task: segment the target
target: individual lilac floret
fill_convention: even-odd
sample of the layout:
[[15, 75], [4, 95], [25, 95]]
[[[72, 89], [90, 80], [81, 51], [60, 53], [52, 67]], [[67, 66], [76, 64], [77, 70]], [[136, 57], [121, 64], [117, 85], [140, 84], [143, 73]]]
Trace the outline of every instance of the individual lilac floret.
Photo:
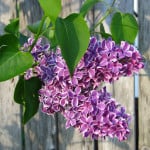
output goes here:
[[25, 80], [29, 80], [32, 76], [33, 78], [33, 69], [31, 68], [27, 70], [24, 76]]
[[127, 139], [128, 136], [130, 132], [129, 127], [128, 125], [130, 120], [130, 116], [129, 115], [125, 113], [125, 109], [118, 104], [117, 103], [110, 95], [106, 90], [106, 87], [99, 91], [97, 90], [91, 90], [89, 94], [84, 101], [79, 100], [79, 105], [73, 108], [72, 107], [68, 110], [65, 110], [64, 115], [67, 121], [66, 122], [66, 128], [68, 128], [71, 126], [78, 128], [83, 135], [85, 137], [89, 136], [93, 139], [98, 139], [98, 137], [100, 137], [104, 138], [108, 136], [112, 138], [116, 137], [117, 138], [121, 141]]
[[32, 45], [34, 41], [34, 38], [30, 37], [30, 39], [29, 37], [26, 43], [24, 43], [22, 50], [25, 51], [29, 51], [29, 50]]

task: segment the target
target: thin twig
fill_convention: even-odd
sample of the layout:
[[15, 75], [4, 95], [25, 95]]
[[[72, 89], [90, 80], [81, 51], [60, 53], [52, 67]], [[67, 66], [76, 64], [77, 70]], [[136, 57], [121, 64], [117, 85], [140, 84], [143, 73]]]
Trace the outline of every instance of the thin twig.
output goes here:
[[102, 23], [111, 12], [112, 14], [114, 3], [115, 5], [116, 0], [113, 0], [112, 4], [111, 5], [106, 11], [104, 15], [94, 27], [94, 29]]
[[39, 27], [38, 31], [35, 37], [35, 39], [29, 51], [31, 51], [37, 42], [38, 39], [40, 35], [45, 21], [46, 17], [47, 16], [43, 16], [41, 22], [41, 23]]

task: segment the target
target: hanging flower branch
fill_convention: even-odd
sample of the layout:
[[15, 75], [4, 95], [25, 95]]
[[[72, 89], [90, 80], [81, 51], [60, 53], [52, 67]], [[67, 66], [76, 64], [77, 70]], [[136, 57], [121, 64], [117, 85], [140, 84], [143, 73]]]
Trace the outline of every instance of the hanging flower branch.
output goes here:
[[[42, 103], [42, 111], [50, 116], [59, 111], [66, 119], [66, 128], [73, 127], [78, 128], [85, 138], [89, 136], [93, 139], [96, 139], [108, 136], [113, 138], [116, 137], [121, 141], [126, 140], [130, 132], [129, 125], [131, 118], [129, 114], [127, 114], [124, 107], [117, 103], [117, 101], [107, 92], [106, 87], [102, 87], [99, 90], [100, 83], [107, 82], [111, 83], [123, 76], [130, 76], [142, 69], [144, 65], [142, 57], [137, 49], [132, 45], [138, 32], [138, 25], [132, 14], [116, 12], [113, 16], [110, 28], [112, 33], [106, 33], [102, 22], [112, 11], [115, 0], [114, 0], [104, 16], [99, 20], [95, 27], [100, 26], [100, 34], [103, 39], [99, 40], [94, 36], [90, 35], [89, 31], [90, 31], [84, 18], [88, 12], [99, 0], [86, 0], [81, 8], [80, 13], [76, 14], [71, 14], [65, 18], [57, 17], [61, 11], [61, 0], [38, 0], [44, 12], [42, 20], [32, 25], [28, 25], [28, 29], [34, 34], [34, 38], [28, 38], [18, 32], [19, 24], [19, 20], [17, 19], [11, 21], [5, 28], [6, 34], [0, 36], [0, 68], [1, 72], [0, 77], [0, 81], [4, 81], [18, 75], [21, 75], [15, 90], [14, 97], [16, 102], [24, 106], [23, 122], [25, 123], [38, 111], [39, 102]], [[49, 41], [48, 45], [42, 43], [43, 38], [47, 38]], [[54, 9], [49, 9], [51, 5]]]

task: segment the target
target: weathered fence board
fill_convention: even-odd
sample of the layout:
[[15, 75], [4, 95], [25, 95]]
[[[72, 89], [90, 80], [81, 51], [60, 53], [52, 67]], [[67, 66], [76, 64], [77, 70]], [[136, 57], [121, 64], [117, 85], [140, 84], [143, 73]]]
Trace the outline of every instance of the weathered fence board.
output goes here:
[[[59, 150], [92, 150], [93, 148], [93, 144], [91, 140], [90, 139], [86, 139], [86, 141], [79, 132], [79, 131], [72, 128], [66, 130], [65, 127], [65, 123], [64, 116], [63, 118], [60, 114], [59, 116], [58, 122], [59, 126]], [[62, 0], [62, 4], [63, 8], [61, 16], [65, 17], [70, 14], [68, 13], [75, 12], [75, 13], [79, 12], [79, 9], [83, 0]], [[90, 17], [89, 18], [90, 20]]]
[[[47, 115], [42, 113], [40, 109], [39, 111], [24, 127], [25, 135], [24, 133], [25, 143], [25, 150], [54, 150], [56, 146], [55, 143], [56, 132], [55, 125], [55, 119], [51, 116], [47, 116]], [[21, 31], [25, 33], [26, 34], [28, 34], [26, 29], [28, 24], [31, 24], [41, 19], [42, 15], [42, 12], [39, 6], [39, 4], [37, 0], [22, 0], [19, 2], [20, 8], [20, 23]]]
[[[0, 150], [20, 150], [21, 148], [21, 136], [20, 117], [20, 106], [14, 102], [13, 98], [14, 88], [16, 84], [17, 78], [4, 82], [0, 83]], [[16, 15], [15, 4], [16, 6], [15, 1], [10, 0], [6, 0], [4, 1], [0, 0], [0, 34], [2, 34], [3, 33], [4, 25], [9, 23], [9, 20], [15, 17]]]
[[134, 92], [133, 77], [128, 78], [124, 77], [122, 77], [111, 86], [107, 84], [106, 85], [108, 88], [108, 90], [113, 96], [117, 101], [119, 103], [126, 108], [127, 113], [131, 114], [132, 120], [130, 126], [131, 131], [131, 135], [130, 135], [128, 140], [124, 142], [120, 142], [116, 139], [112, 139], [108, 138], [100, 140], [99, 141], [99, 149], [102, 150], [108, 150], [106, 149], [115, 150], [134, 150], [135, 148], [135, 136], [134, 121], [135, 117], [134, 110]]
[[140, 81], [139, 88], [140, 86], [139, 109], [139, 149], [142, 150], [149, 150], [150, 148], [150, 113], [149, 109], [150, 105], [150, 38], [149, 34], [150, 30], [150, 1], [148, 0], [147, 0], [143, 2], [139, 0], [139, 22], [140, 26], [139, 39], [139, 48], [143, 54], [146, 59], [146, 65], [145, 69], [141, 72]]
[[[134, 107], [134, 90], [133, 81], [133, 77], [129, 78], [122, 78], [118, 80], [120, 81], [115, 81], [113, 85], [111, 85], [107, 84], [107, 87], [109, 90], [119, 103], [127, 108], [127, 111], [130, 115], [131, 113], [132, 121], [130, 125], [131, 131], [131, 135], [127, 141], [123, 142], [119, 142], [119, 141], [115, 139], [111, 139], [99, 140], [99, 149], [102, 150], [109, 150], [107, 149], [116, 150], [134, 150], [135, 148], [135, 133], [134, 129], [135, 125], [134, 124], [135, 120]], [[118, 9], [124, 12], [128, 12], [132, 13], [133, 11], [133, 1], [129, 1], [125, 0], [126, 1], [117, 1], [117, 3], [115, 5]], [[107, 9], [105, 5], [100, 3], [99, 5], [96, 5], [95, 10], [95, 21], [105, 13], [106, 9]], [[110, 24], [112, 15], [111, 17], [111, 15], [103, 22], [107, 32], [109, 32], [109, 28], [108, 28]], [[110, 0], [105, 1], [110, 5], [111, 5], [112, 1]]]
[[[120, 143], [118, 142], [114, 144], [118, 145], [116, 146], [121, 148], [118, 149], [133, 150], [132, 149], [134, 150], [135, 148], [135, 128], [134, 130], [135, 124], [134, 125], [135, 121], [134, 102], [134, 84], [133, 77], [123, 77], [125, 78], [120, 78], [119, 81], [117, 81], [114, 85], [114, 93], [113, 91], [114, 96], [116, 99], [117, 100], [118, 100], [121, 105], [125, 106], [126, 110], [131, 116], [131, 118], [132, 118], [130, 123], [131, 135], [130, 135], [128, 140], [124, 142]], [[117, 150], [117, 149], [113, 148], [116, 150]]]

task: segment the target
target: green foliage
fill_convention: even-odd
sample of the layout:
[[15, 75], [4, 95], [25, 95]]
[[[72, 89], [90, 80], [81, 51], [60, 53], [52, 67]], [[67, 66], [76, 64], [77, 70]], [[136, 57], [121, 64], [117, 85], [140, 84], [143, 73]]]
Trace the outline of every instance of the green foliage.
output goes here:
[[55, 33], [54, 29], [53, 29], [49, 28], [51, 29], [46, 30], [46, 33], [45, 31], [43, 35], [49, 40], [51, 45], [51, 49], [55, 49], [57, 46], [58, 45]]
[[116, 13], [115, 13], [112, 19], [111, 26], [111, 31], [113, 39], [118, 43], [120, 43], [120, 41], [124, 40], [129, 42], [130, 43], [134, 43], [136, 36], [138, 32], [138, 25], [136, 20], [133, 15], [132, 15], [128, 13], [123, 14], [123, 13], [118, 12]]
[[14, 35], [10, 34], [6, 34], [0, 37], [0, 71], [1, 69], [0, 77], [0, 81], [4, 81], [9, 79], [13, 77], [22, 73], [32, 66], [33, 62], [33, 59], [30, 53], [26, 52], [21, 52], [18, 47], [19, 46], [19, 42], [17, 38]]
[[53, 21], [51, 22], [55, 22], [55, 21], [61, 11], [62, 7], [61, 9], [61, 0], [39, 0], [39, 2], [41, 6], [41, 7], [43, 10], [46, 16], [50, 16], [48, 17]]
[[85, 16], [88, 12], [96, 3], [102, 1], [100, 0], [86, 0], [83, 4], [80, 10], [80, 14], [84, 15], [83, 16], [84, 18]]
[[28, 80], [24, 80], [21, 76], [17, 84], [15, 89], [14, 98], [15, 102], [19, 103], [19, 104], [23, 105], [24, 111], [23, 118], [23, 122], [24, 124], [32, 118], [37, 112], [39, 107], [38, 92], [41, 87], [41, 81], [37, 78], [35, 77]]
[[[41, 22], [41, 20], [34, 23], [35, 24], [29, 25], [27, 26], [30, 31], [35, 34], [38, 32]], [[45, 30], [45, 26], [43, 26], [41, 32], [41, 33]]]
[[[39, 35], [40, 34], [47, 38], [51, 44], [51, 47], [52, 49], [56, 47], [57, 45], [57, 40], [56, 40], [54, 27], [51, 25], [50, 21], [51, 20], [47, 17], [45, 21], [44, 20], [44, 25], [42, 26], [42, 30], [41, 28]], [[28, 25], [28, 28], [32, 33], [37, 34], [38, 32], [42, 21], [40, 21], [42, 20], [38, 21], [32, 24], [33, 25]]]
[[[32, 24], [27, 26], [28, 28], [32, 33], [37, 34], [40, 27], [42, 21], [40, 20]], [[50, 19], [47, 17], [44, 22], [44, 26], [43, 24], [41, 31], [40, 32], [41, 35], [45, 30], [47, 30], [50, 24]]]
[[18, 35], [19, 27], [19, 20], [20, 19], [16, 18], [9, 21], [11, 22], [9, 24], [5, 26], [4, 30], [6, 31], [4, 32], [10, 33], [16, 35]]
[[57, 19], [56, 24], [56, 37], [61, 48], [62, 54], [67, 64], [71, 75], [72, 75], [76, 66], [84, 54], [88, 46], [89, 41], [89, 37], [90, 37], [88, 28], [86, 23], [81, 15], [77, 14], [71, 14], [71, 15], [64, 19], [60, 18]]
[[26, 41], [27, 43], [28, 37], [23, 34], [20, 33], [19, 42], [20, 42], [20, 46], [24, 46], [23, 45]]
[[[58, 17], [62, 9], [61, 0], [39, 0], [40, 5], [44, 12], [44, 17], [40, 20], [32, 25], [28, 25], [28, 29], [34, 34], [35, 40], [30, 50], [33, 48], [37, 41], [40, 36], [44, 36], [50, 41], [51, 49], [55, 49], [59, 45], [61, 49], [62, 54], [70, 71], [70, 75], [72, 75], [78, 63], [83, 56], [88, 47], [90, 35], [89, 33], [89, 29], [84, 18], [90, 9], [92, 9], [95, 4], [104, 0], [85, 0], [80, 10], [80, 14], [71, 14], [67, 17], [63, 19]], [[27, 41], [28, 37], [20, 33], [19, 32], [19, 19], [17, 18], [11, 20], [9, 24], [4, 27], [5, 34], [0, 37], [0, 81], [4, 81], [23, 73], [32, 66], [34, 61], [32, 55], [28, 52], [24, 52], [20, 51], [20, 47]], [[111, 30], [111, 34], [105, 32], [105, 29], [102, 23], [111, 12], [112, 12], [113, 6], [116, 0], [113, 0], [112, 5], [108, 9], [104, 15], [97, 23], [94, 27], [95, 28], [100, 25], [100, 34], [102, 38], [106, 38], [111, 37], [118, 43], [123, 40], [133, 43], [137, 34], [138, 30], [138, 25], [136, 20], [132, 14], [126, 13], [122, 13], [116, 12], [113, 17], [110, 28]], [[23, 123], [26, 123], [38, 110], [39, 105], [38, 96], [38, 91], [41, 87], [41, 81], [37, 78], [32, 78], [29, 80], [24, 80], [22, 75], [21, 76], [15, 90], [14, 96], [15, 102], [23, 105], [24, 109], [23, 119]]]
[[100, 27], [100, 33], [102, 38], [106, 38], [106, 39], [110, 37], [112, 37], [112, 35], [108, 33], [105, 32], [105, 29], [103, 24], [101, 22]]

